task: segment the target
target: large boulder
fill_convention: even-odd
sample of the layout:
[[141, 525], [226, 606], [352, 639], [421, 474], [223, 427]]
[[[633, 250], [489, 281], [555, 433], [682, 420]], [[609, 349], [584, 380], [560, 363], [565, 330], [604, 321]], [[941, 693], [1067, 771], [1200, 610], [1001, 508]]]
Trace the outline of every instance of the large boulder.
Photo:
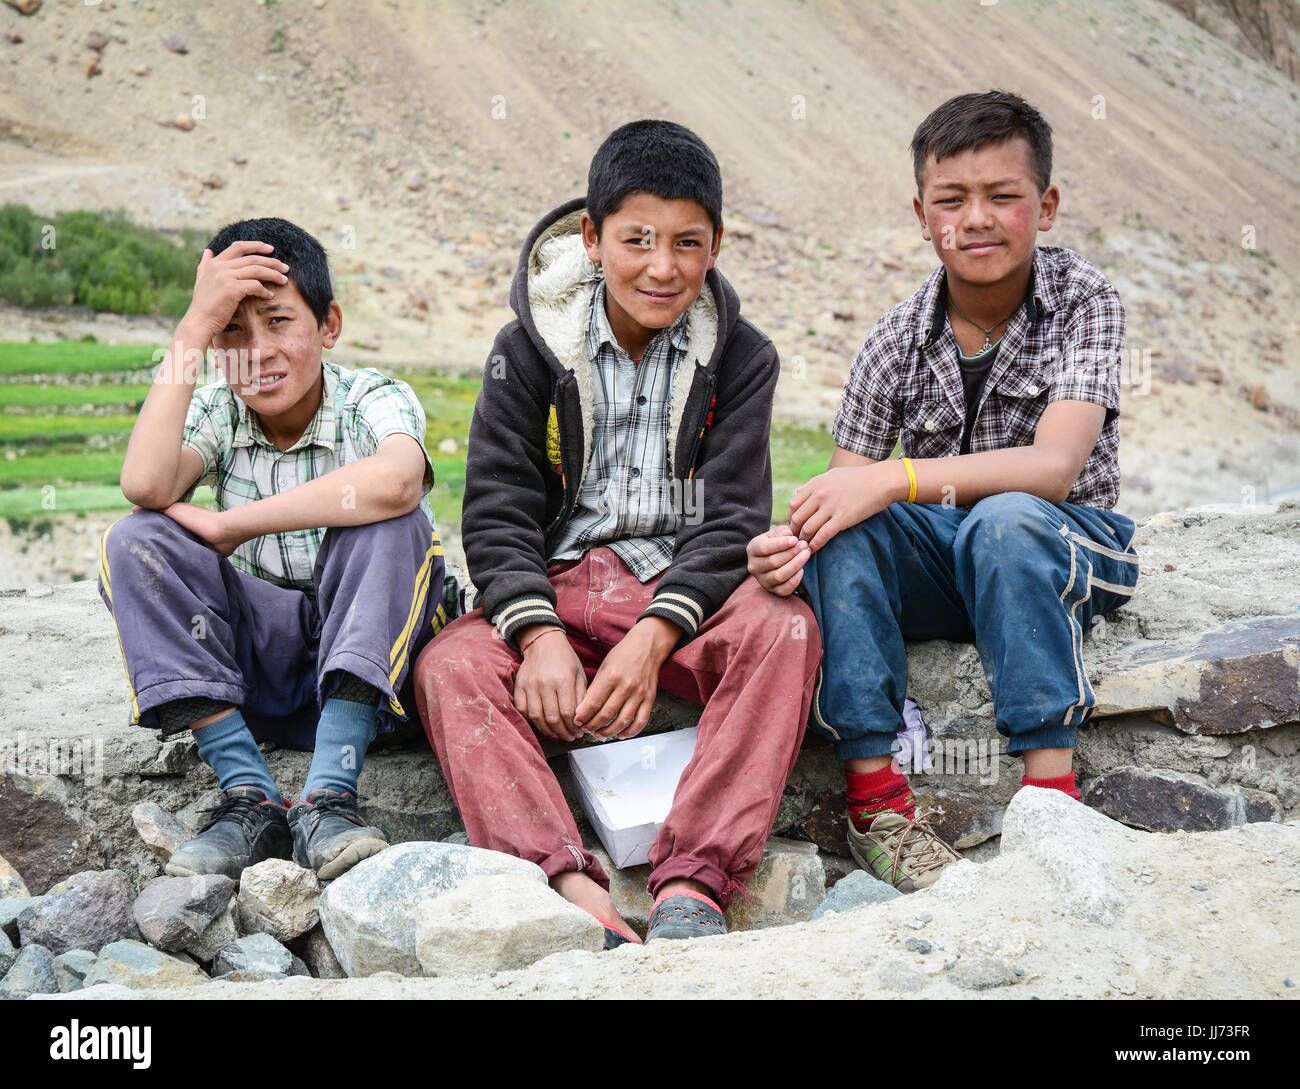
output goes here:
[[550, 954], [573, 950], [602, 951], [605, 929], [596, 918], [530, 877], [512, 873], [465, 878], [455, 889], [420, 903], [416, 912], [416, 955], [426, 976], [479, 975], [489, 972], [521, 969]]
[[408, 976], [420, 976], [423, 971], [416, 952], [416, 910], [421, 902], [449, 891], [471, 876], [513, 873], [546, 886], [546, 876], [537, 865], [501, 853], [445, 843], [414, 842], [395, 845], [367, 859], [327, 886], [319, 904], [321, 925], [341, 966], [349, 976], [364, 976], [387, 970]]

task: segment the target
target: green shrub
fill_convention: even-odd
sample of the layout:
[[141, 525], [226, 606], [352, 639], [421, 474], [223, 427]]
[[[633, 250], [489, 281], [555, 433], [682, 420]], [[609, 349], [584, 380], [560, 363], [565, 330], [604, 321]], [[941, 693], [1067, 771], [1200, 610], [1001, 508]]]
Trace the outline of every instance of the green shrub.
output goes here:
[[207, 236], [188, 229], [176, 235], [134, 225], [122, 211], [102, 212], [74, 211], [43, 218], [22, 205], [0, 205], [0, 299], [21, 306], [83, 305], [97, 310], [178, 316], [188, 307], [197, 260]]

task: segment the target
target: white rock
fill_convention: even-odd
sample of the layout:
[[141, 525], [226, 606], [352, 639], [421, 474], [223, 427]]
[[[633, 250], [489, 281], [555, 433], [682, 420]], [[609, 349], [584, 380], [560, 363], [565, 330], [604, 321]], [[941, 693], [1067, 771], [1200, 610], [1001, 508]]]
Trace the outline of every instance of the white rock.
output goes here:
[[421, 903], [416, 911], [416, 953], [426, 976], [479, 975], [489, 972], [520, 969], [554, 953], [576, 950], [596, 953], [603, 948], [604, 928], [592, 915], [564, 899], [548, 887], [522, 875], [506, 874], [466, 878], [455, 890]]
[[239, 923], [245, 934], [266, 933], [283, 943], [297, 938], [315, 927], [319, 920], [318, 908], [321, 892], [321, 885], [315, 873], [289, 860], [272, 858], [245, 869], [241, 874], [238, 896]]
[[1054, 886], [1063, 911], [1077, 917], [1108, 925], [1114, 922], [1124, 903], [1115, 875], [1114, 850], [1132, 842], [1133, 832], [1057, 790], [1024, 786], [1011, 800], [1004, 815], [1001, 849], [1002, 855], [1019, 854], [1039, 865]]
[[366, 976], [386, 970], [410, 977], [423, 974], [416, 952], [415, 914], [419, 903], [457, 887], [466, 877], [495, 874], [516, 874], [546, 886], [546, 876], [537, 865], [505, 854], [471, 847], [432, 842], [400, 843], [363, 861], [327, 886], [319, 902], [320, 923], [339, 963], [349, 976]]

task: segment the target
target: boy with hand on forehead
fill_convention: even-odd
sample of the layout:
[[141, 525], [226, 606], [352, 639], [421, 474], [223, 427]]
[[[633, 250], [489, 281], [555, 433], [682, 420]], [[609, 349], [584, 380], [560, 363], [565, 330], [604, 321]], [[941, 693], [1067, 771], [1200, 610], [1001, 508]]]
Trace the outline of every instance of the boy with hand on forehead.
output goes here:
[[703, 705], [694, 755], [681, 776], [669, 814], [650, 851], [652, 908], [647, 941], [724, 933], [725, 906], [757, 867], [804, 732], [821, 645], [805, 602], [771, 596], [745, 574], [747, 543], [771, 518], [770, 421], [779, 360], [771, 341], [740, 315], [737, 294], [714, 267], [722, 237], [720, 169], [711, 151], [693, 132], [667, 121], [639, 121], [611, 133], [591, 162], [587, 195], [546, 214], [525, 242], [510, 298], [518, 317], [499, 333], [485, 371], [468, 443], [462, 533], [479, 608], [451, 623], [416, 661], [418, 707], [473, 845], [513, 854], [541, 865], [554, 889], [604, 923], [607, 948], [637, 939], [615, 909], [601, 864], [586, 848], [539, 740], [631, 738], [646, 726], [658, 687]]
[[[1119, 495], [1118, 422], [1125, 316], [1118, 293], [1097, 269], [1069, 249], [1035, 246], [1036, 233], [1052, 229], [1061, 196], [1051, 181], [1051, 129], [1036, 109], [1014, 94], [994, 91], [951, 98], [922, 122], [912, 139], [916, 218], [942, 264], [912, 297], [889, 310], [874, 327], [853, 364], [832, 432], [837, 446], [828, 470], [796, 490], [788, 522], [750, 541], [749, 570], [773, 594], [805, 594], [821, 627], [826, 659], [813, 710], [813, 727], [832, 740], [846, 772], [850, 851], [862, 867], [906, 892], [930, 885], [958, 854], [916, 816], [913, 795], [894, 758], [906, 687], [905, 638], [975, 641], [993, 696], [997, 728], [1024, 762], [1025, 784], [1061, 790], [1079, 799], [1071, 764], [1077, 729], [1089, 720], [1095, 700], [1083, 667], [1081, 642], [1093, 619], [1130, 599], [1138, 574], [1133, 522], [1113, 509]], [[890, 459], [901, 431], [902, 459]]]
[[[196, 275], [194, 294], [132, 431], [121, 477], [123, 495], [138, 508], [109, 528], [101, 543], [100, 593], [114, 617], [127, 669], [134, 722], [170, 734], [193, 730], [200, 758], [214, 770], [224, 796], [200, 834], [173, 852], [168, 874], [222, 873], [238, 881], [242, 869], [270, 857], [290, 858], [328, 880], [387, 846], [383, 833], [359, 818], [356, 791], [366, 749], [378, 732], [393, 733], [413, 702], [408, 664], [442, 624], [443, 555], [427, 499], [433, 471], [424, 448], [424, 412], [410, 387], [370, 369], [351, 371], [321, 358], [339, 339], [343, 314], [333, 295], [325, 251], [314, 237], [283, 219], [245, 220], [223, 228], [205, 250]], [[259, 739], [314, 752], [301, 798], [288, 808], [259, 748]], [[208, 348], [214, 348], [225, 380], [195, 389]], [[215, 510], [187, 502], [200, 483], [212, 487]]]

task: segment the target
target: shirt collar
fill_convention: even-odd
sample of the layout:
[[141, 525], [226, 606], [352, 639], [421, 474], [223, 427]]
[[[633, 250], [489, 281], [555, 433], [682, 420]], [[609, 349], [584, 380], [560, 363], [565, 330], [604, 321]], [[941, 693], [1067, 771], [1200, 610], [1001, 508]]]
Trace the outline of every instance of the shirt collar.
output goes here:
[[[1040, 275], [1040, 263], [1044, 260], [1041, 250], [1035, 246], [1035, 254], [1027, 289], [1028, 302], [1026, 308], [1027, 318], [1031, 324], [1039, 323], [1054, 312], [1056, 300], [1050, 277]], [[946, 322], [947, 294], [946, 269], [941, 267], [936, 274], [934, 284], [928, 297], [922, 303], [922, 327], [927, 331], [922, 347], [928, 347], [940, 337]]]
[[[605, 282], [602, 277], [597, 283], [593, 294], [587, 341], [588, 358], [595, 360], [603, 344], [608, 343], [619, 351], [623, 351], [614, 336], [609, 324], [605, 306]], [[679, 350], [685, 350], [689, 342], [689, 322], [690, 306], [666, 332], [673, 347]], [[654, 339], [664, 335], [664, 331], [659, 331]]]
[[[322, 361], [322, 387], [321, 404], [302, 435], [285, 453], [317, 444], [331, 450], [337, 445], [338, 433], [338, 415], [333, 402], [338, 378], [338, 366], [328, 361]], [[236, 401], [240, 408], [232, 442], [233, 447], [260, 445], [280, 451], [265, 435], [255, 412], [241, 399], [236, 395]]]

